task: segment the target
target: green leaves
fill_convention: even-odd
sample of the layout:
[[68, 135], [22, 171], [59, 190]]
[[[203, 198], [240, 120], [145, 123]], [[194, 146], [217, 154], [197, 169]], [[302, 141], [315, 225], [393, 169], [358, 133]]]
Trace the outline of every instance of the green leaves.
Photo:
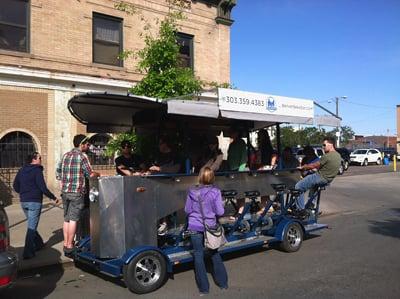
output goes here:
[[[311, 145], [318, 145], [322, 143], [324, 137], [329, 136], [335, 137], [336, 129], [327, 132], [324, 128], [320, 129], [313, 127], [306, 127], [301, 129], [295, 130], [291, 125], [286, 127], [281, 127], [281, 140], [282, 148], [287, 147], [285, 146], [294, 147], [300, 145], [300, 146]], [[345, 144], [353, 137], [354, 133], [350, 127], [346, 126], [341, 127], [342, 133], [342, 143]]]
[[134, 151], [136, 151], [137, 143], [137, 136], [133, 133], [122, 133], [117, 135], [107, 143], [105, 154], [106, 156], [110, 157], [114, 155], [114, 153], [119, 153], [121, 146], [122, 141], [130, 141], [132, 145]]
[[[185, 18], [181, 9], [186, 9], [190, 8], [190, 1], [184, 0], [167, 0], [170, 9], [168, 15], [162, 20], [154, 23], [159, 26], [157, 37], [152, 35], [150, 23], [143, 19], [146, 23], [144, 27], [144, 33], [141, 35], [145, 42], [145, 46], [142, 50], [136, 51], [126, 50], [118, 56], [121, 59], [126, 59], [131, 56], [138, 60], [138, 71], [145, 75], [142, 80], [129, 90], [132, 94], [143, 95], [163, 99], [171, 97], [194, 93], [200, 91], [201, 87], [201, 81], [195, 75], [192, 69], [188, 68], [183, 68], [179, 66], [179, 46], [177, 42], [176, 34], [179, 30], [178, 21], [182, 20]], [[115, 7], [120, 10], [130, 13], [136, 13], [136, 10], [127, 3], [122, 1], [118, 3]]]

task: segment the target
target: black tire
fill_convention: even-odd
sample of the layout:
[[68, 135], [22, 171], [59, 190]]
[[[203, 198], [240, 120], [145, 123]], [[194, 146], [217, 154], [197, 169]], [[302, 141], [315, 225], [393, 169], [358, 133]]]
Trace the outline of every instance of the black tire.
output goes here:
[[304, 234], [302, 228], [298, 223], [294, 222], [288, 225], [285, 230], [282, 242], [280, 243], [280, 247], [283, 251], [288, 252], [295, 252], [299, 250], [302, 244], [303, 238], [304, 238]]
[[343, 164], [341, 164], [338, 171], [338, 175], [342, 175], [344, 172], [344, 168]]
[[151, 292], [157, 289], [163, 285], [166, 279], [166, 263], [165, 259], [159, 252], [155, 251], [144, 251], [133, 258], [130, 263], [124, 266], [123, 271], [124, 282], [130, 291], [138, 294], [142, 294]]
[[346, 172], [349, 168], [349, 164], [351, 164], [347, 161], [344, 161], [344, 169]]
[[382, 161], [379, 157], [376, 162], [377, 165], [381, 165], [382, 163]]
[[368, 159], [365, 159], [362, 165], [364, 166], [368, 166]]

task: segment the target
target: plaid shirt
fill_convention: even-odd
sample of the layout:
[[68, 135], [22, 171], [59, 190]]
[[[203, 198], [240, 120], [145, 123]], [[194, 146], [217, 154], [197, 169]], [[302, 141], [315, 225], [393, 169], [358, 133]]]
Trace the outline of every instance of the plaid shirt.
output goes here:
[[90, 177], [92, 170], [90, 163], [86, 155], [77, 148], [75, 148], [70, 151], [64, 154], [56, 170], [56, 175], [57, 179], [61, 181], [62, 187], [62, 192], [75, 193], [85, 193], [85, 177]]

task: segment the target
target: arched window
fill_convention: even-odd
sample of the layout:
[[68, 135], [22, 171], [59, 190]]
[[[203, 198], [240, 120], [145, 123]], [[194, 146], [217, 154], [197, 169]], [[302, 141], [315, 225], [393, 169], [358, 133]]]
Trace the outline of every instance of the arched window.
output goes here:
[[28, 134], [23, 132], [18, 131], [14, 131], [7, 134], [0, 140], [0, 168], [8, 168], [21, 167], [26, 163], [26, 159], [29, 153], [31, 153], [37, 150], [34, 142], [32, 137]]
[[91, 144], [89, 152], [87, 154], [92, 165], [113, 165], [113, 159], [105, 156], [105, 149], [108, 142], [111, 138], [109, 135], [105, 134], [95, 134], [89, 139], [89, 143]]

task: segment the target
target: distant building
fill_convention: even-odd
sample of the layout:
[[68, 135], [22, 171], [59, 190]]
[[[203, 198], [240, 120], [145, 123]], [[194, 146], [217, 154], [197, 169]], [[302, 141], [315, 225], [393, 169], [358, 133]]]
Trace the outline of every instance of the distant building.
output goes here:
[[[165, 0], [124, 0], [124, 2], [134, 4], [140, 14], [129, 15], [113, 7], [117, 1], [105, 0], [79, 1], [30, 0], [8, 0], [0, 2], [0, 148], [0, 193], [11, 180], [10, 169], [14, 172], [23, 164], [27, 153], [35, 150], [41, 152], [46, 172], [47, 181], [54, 189], [57, 185], [55, 178], [55, 167], [62, 154], [72, 147], [72, 137], [77, 133], [85, 132], [86, 128], [75, 120], [67, 110], [67, 102], [76, 93], [95, 92], [126, 93], [128, 89], [142, 78], [142, 74], [138, 73], [136, 62], [130, 59], [123, 61], [116, 58], [123, 49], [140, 49], [144, 47], [144, 41], [139, 35], [143, 30], [142, 16], [148, 20], [154, 20], [153, 28], [157, 28], [156, 18], [163, 18], [169, 9]], [[181, 31], [177, 33], [182, 63], [194, 69], [196, 75], [205, 81], [221, 83], [230, 83], [230, 26], [233, 22], [230, 17], [231, 11], [236, 2], [231, 0], [187, 0], [192, 6], [184, 10], [187, 16], [186, 20], [181, 21]], [[95, 144], [93, 160], [95, 164], [110, 163], [105, 159], [100, 158], [101, 147], [111, 137], [104, 134], [93, 136], [91, 141]]]
[[396, 114], [397, 116], [397, 152], [400, 153], [400, 105], [397, 105], [397, 110], [396, 108], [397, 112]]
[[349, 140], [348, 144], [345, 146], [350, 149], [365, 148], [396, 148], [397, 142], [397, 136], [371, 136], [355, 135], [353, 140]]

